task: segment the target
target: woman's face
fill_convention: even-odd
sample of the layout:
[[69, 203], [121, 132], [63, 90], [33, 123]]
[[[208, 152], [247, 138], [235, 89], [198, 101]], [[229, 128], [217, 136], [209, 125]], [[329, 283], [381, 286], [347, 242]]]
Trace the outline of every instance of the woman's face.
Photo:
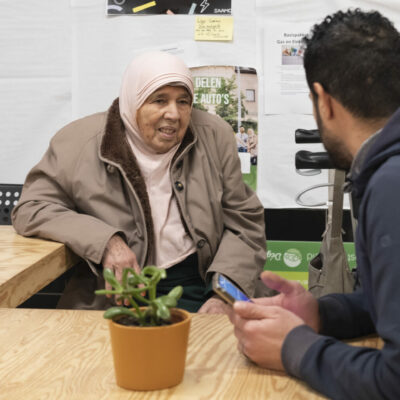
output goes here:
[[181, 142], [185, 134], [189, 124], [191, 115], [191, 98], [188, 92], [184, 87], [176, 86], [164, 86], [151, 94], [137, 111], [136, 118], [140, 133], [145, 143], [158, 153], [165, 153], [177, 144]]

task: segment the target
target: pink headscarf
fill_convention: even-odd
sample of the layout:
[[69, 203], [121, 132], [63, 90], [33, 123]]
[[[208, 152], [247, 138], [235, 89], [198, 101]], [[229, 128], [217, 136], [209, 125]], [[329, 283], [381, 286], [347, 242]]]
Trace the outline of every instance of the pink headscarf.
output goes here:
[[192, 99], [194, 94], [193, 83], [190, 71], [181, 59], [168, 53], [162, 52], [149, 52], [134, 58], [128, 66], [123, 76], [119, 99], [120, 115], [123, 120], [125, 125], [129, 125], [135, 136], [140, 136], [136, 118], [136, 112], [151, 94], [161, 87], [172, 83], [175, 86], [179, 85], [185, 87], [188, 91]]
[[167, 53], [159, 52], [153, 52], [140, 55], [131, 61], [123, 76], [119, 100], [120, 114], [126, 128], [127, 138], [135, 156], [144, 178], [149, 198], [154, 228], [155, 244], [155, 250], [148, 261], [162, 268], [167, 268], [180, 262], [195, 251], [194, 243], [183, 227], [177, 203], [172, 191], [169, 168], [172, 158], [179, 146], [179, 143], [165, 153], [158, 153], [147, 145], [144, 141], [139, 130], [136, 118], [137, 111], [153, 92], [166, 85], [186, 87], [193, 100], [193, 83], [190, 71], [180, 58]]

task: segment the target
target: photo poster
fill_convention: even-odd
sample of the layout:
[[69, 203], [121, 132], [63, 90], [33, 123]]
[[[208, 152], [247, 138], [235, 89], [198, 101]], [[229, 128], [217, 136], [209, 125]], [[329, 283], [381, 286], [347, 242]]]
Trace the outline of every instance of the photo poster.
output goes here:
[[191, 68], [194, 85], [194, 107], [221, 117], [232, 127], [236, 140], [238, 153], [241, 163], [241, 169], [244, 181], [256, 192], [257, 182], [258, 135], [258, 82], [256, 69], [233, 66], [202, 66]]
[[152, 1], [146, 0], [107, 0], [107, 7], [106, 11], [107, 15], [143, 15], [166, 14], [170, 15], [181, 14], [196, 15], [194, 14], [231, 15], [231, 0], [156, 0]]

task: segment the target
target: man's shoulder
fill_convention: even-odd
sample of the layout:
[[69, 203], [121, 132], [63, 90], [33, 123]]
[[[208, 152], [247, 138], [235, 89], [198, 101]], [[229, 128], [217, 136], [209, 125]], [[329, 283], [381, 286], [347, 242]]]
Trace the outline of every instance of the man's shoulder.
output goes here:
[[390, 191], [394, 190], [400, 193], [400, 153], [392, 156], [382, 163], [373, 175], [369, 183], [370, 190], [381, 190]]
[[382, 163], [370, 178], [363, 196], [363, 202], [367, 208], [367, 212], [371, 221], [374, 217], [384, 218], [385, 214], [388, 219], [392, 218], [393, 212], [397, 209], [400, 202], [400, 154], [391, 157]]

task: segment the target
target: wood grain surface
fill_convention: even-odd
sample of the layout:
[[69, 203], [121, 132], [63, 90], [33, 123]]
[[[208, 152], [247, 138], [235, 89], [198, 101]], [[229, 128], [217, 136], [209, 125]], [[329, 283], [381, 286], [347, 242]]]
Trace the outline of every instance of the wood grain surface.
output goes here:
[[[93, 399], [99, 400], [128, 399], [194, 399], [198, 400], [219, 399], [235, 400], [280, 399], [311, 400], [324, 398], [301, 382], [284, 374], [259, 368], [249, 361], [236, 350], [236, 342], [231, 324], [226, 316], [216, 315], [193, 314], [186, 367], [183, 382], [176, 387], [160, 391], [146, 392], [127, 391], [118, 387], [115, 382], [107, 322], [99, 311], [11, 309], [0, 309], [0, 399], [9, 400], [26, 399], [30, 400]], [[374, 347], [382, 345], [377, 338], [355, 343]]]
[[69, 250], [63, 244], [55, 242], [33, 238], [28, 238], [18, 235], [14, 230], [12, 226], [0, 226], [0, 307], [16, 307], [59, 276], [78, 261], [78, 257]]

